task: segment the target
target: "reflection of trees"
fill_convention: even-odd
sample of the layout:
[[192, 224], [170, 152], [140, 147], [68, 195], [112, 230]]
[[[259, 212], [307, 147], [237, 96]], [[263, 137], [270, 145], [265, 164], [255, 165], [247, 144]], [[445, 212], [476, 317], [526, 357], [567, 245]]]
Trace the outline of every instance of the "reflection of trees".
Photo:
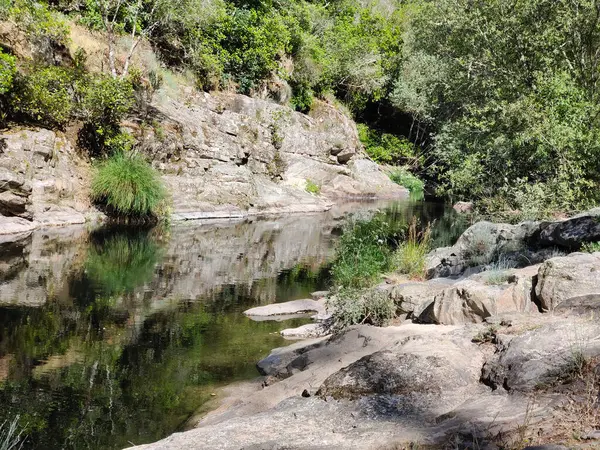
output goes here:
[[255, 376], [255, 362], [283, 342], [276, 332], [283, 324], [264, 322], [253, 322], [240, 315], [208, 313], [201, 303], [189, 303], [156, 313], [147, 318], [136, 332], [134, 340], [128, 342], [126, 329], [131, 322], [113, 309], [110, 301], [99, 299], [85, 307], [77, 308], [53, 304], [30, 311], [16, 310], [13, 314], [1, 315], [1, 331], [11, 330], [8, 336], [2, 336], [2, 354], [15, 353], [9, 376], [0, 389], [0, 422], [19, 413], [29, 436], [27, 448], [122, 448], [128, 445], [156, 440], [178, 428], [210, 396], [215, 384]]
[[96, 288], [106, 295], [117, 295], [131, 292], [137, 287], [146, 283], [152, 279], [155, 266], [160, 256], [160, 249], [155, 240], [151, 239], [148, 231], [130, 230], [121, 231], [115, 234], [103, 230], [92, 235], [85, 266], [86, 273]]

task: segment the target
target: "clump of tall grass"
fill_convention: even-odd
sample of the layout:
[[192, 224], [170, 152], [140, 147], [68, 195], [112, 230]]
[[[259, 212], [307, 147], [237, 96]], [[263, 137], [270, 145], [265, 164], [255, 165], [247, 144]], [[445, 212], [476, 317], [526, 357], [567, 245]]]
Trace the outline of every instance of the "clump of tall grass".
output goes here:
[[92, 198], [95, 202], [104, 206], [108, 214], [119, 217], [155, 217], [160, 214], [160, 209], [165, 199], [165, 190], [159, 175], [143, 158], [137, 155], [122, 152], [118, 152], [98, 166], [92, 182], [91, 191]]
[[429, 224], [423, 231], [418, 231], [417, 226], [417, 221], [414, 216], [408, 228], [408, 233], [405, 241], [400, 244], [393, 256], [393, 267], [400, 273], [409, 275], [410, 278], [417, 279], [425, 279], [426, 257], [431, 248], [431, 228]]
[[23, 436], [23, 432], [18, 430], [19, 415], [16, 415], [12, 421], [5, 420], [4, 422], [0, 424], [0, 450], [18, 450], [22, 448], [27, 438]]

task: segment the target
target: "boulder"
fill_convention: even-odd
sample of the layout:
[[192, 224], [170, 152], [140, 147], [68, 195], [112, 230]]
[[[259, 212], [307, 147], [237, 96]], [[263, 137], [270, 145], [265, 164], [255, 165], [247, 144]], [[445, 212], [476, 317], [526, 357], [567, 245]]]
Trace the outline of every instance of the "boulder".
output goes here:
[[540, 224], [540, 231], [537, 237], [538, 245], [545, 246], [556, 246], [571, 250], [578, 250], [583, 243], [600, 241], [600, 208], [596, 208], [562, 221], [550, 222], [544, 222]]
[[448, 333], [443, 339], [417, 334], [384, 349], [366, 356], [328, 377], [321, 386], [317, 394], [323, 397], [331, 396], [335, 399], [356, 399], [367, 396], [386, 396], [386, 402], [394, 405], [398, 414], [406, 415], [419, 412], [427, 411], [431, 414], [441, 414], [463, 403], [467, 392], [471, 393], [478, 388], [478, 382], [483, 355], [476, 346], [464, 337]]
[[474, 206], [472, 202], [468, 202], [460, 201], [453, 205], [453, 209], [457, 212], [463, 214], [473, 213]]
[[600, 356], [600, 341], [596, 340], [600, 332], [600, 325], [594, 320], [573, 317], [568, 319], [557, 319], [552, 322], [535, 326], [518, 336], [497, 334], [498, 352], [495, 359], [490, 360], [483, 366], [482, 381], [496, 389], [501, 387], [510, 391], [530, 392], [544, 384], [555, 383], [576, 375], [579, 366], [585, 358]]
[[561, 305], [561, 309], [577, 308], [578, 304], [585, 304], [589, 306], [589, 302], [595, 303], [595, 299], [600, 299], [600, 253], [589, 254], [575, 253], [568, 256], [549, 259], [539, 268], [535, 292], [541, 308], [551, 312]]
[[533, 235], [537, 230], [538, 223], [532, 222], [525, 222], [517, 225], [499, 224], [483, 221], [473, 225], [463, 233], [454, 246], [436, 249], [428, 255], [426, 263], [426, 278], [457, 276], [463, 273], [469, 267], [486, 265], [501, 255], [518, 259], [520, 251], [524, 250]]
[[287, 302], [278, 303], [257, 307], [244, 311], [244, 315], [254, 318], [283, 316], [288, 317], [296, 315], [303, 315], [315, 312], [319, 314], [323, 314], [327, 312], [323, 301], [317, 301], [310, 299], [303, 299], [301, 300], [295, 300]]
[[428, 304], [434, 299], [435, 295], [452, 285], [455, 281], [444, 278], [439, 278], [422, 282], [410, 282], [398, 284], [391, 287], [390, 292], [390, 296], [399, 307], [403, 313], [411, 313], [418, 316], [422, 311], [422, 306]]
[[506, 282], [498, 284], [488, 284], [489, 272], [483, 272], [457, 282], [437, 293], [433, 299], [423, 303], [412, 313], [415, 320], [422, 323], [451, 324], [478, 323], [487, 318], [501, 314], [517, 312], [522, 313], [528, 313], [537, 312], [537, 307], [534, 301], [534, 284], [537, 277], [538, 264], [527, 268], [506, 270]]
[[497, 314], [497, 301], [507, 288], [502, 286], [490, 286], [468, 279], [456, 283], [455, 285], [440, 292], [435, 297], [423, 310], [419, 315], [415, 316], [415, 320], [421, 323], [449, 324], [481, 323], [484, 319]]

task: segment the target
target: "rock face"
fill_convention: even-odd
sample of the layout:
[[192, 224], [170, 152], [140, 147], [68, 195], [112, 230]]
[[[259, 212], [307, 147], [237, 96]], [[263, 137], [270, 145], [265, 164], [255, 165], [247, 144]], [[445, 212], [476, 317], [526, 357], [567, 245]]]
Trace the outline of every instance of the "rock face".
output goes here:
[[576, 253], [568, 256], [549, 259], [540, 267], [537, 281], [536, 294], [542, 308], [549, 311], [559, 308], [563, 310], [581, 307], [587, 308], [596, 305], [594, 309], [600, 307], [600, 253], [588, 254]]
[[0, 134], [0, 141], [3, 149], [0, 153], [0, 216], [0, 234], [33, 228], [23, 223], [5, 218], [17, 217], [35, 221], [32, 226], [85, 223], [85, 214], [91, 213], [88, 197], [90, 164], [86, 160], [79, 156], [67, 139], [50, 130], [29, 130], [11, 131]]
[[[157, 125], [154, 129], [143, 129], [132, 123], [125, 124], [139, 139], [141, 149], [161, 173], [172, 197], [173, 219], [225, 218], [296, 212], [326, 211], [337, 199], [407, 198], [408, 191], [392, 182], [376, 164], [364, 157], [354, 123], [327, 103], [318, 103], [309, 117], [280, 105], [240, 95], [223, 93], [213, 95], [203, 94], [184, 105], [173, 100], [164, 100], [153, 106]], [[32, 220], [33, 227], [41, 226], [82, 223], [103, 216], [88, 202], [92, 168], [89, 159], [75, 150], [75, 145], [65, 136], [45, 129], [27, 130], [10, 130], [0, 135], [0, 234], [27, 230], [26, 226], [13, 218]], [[319, 196], [306, 191], [308, 180], [321, 188]]]
[[[164, 180], [173, 194], [173, 206], [177, 216], [193, 218], [199, 212], [212, 217], [251, 214], [265, 214], [279, 212], [306, 212], [326, 209], [332, 200], [343, 198], [402, 198], [407, 196], [407, 191], [391, 182], [378, 166], [363, 158], [354, 123], [327, 103], [317, 103], [310, 116], [300, 114], [280, 105], [239, 95], [223, 94], [202, 94], [191, 107], [169, 100], [156, 105], [162, 127], [160, 133], [151, 131], [139, 136], [147, 153], [153, 156], [153, 165], [162, 172]], [[320, 187], [320, 197], [308, 193], [305, 188], [308, 180]]]

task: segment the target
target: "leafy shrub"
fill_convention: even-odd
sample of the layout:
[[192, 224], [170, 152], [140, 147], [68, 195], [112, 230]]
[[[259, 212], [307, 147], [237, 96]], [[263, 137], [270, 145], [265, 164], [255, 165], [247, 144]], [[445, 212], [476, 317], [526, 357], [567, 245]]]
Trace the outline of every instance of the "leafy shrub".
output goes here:
[[585, 252], [590, 253], [600, 252], [600, 242], [589, 242], [591, 243], [586, 243], [582, 245], [581, 251]]
[[422, 193], [424, 189], [424, 182], [417, 177], [411, 173], [405, 168], [399, 168], [392, 171], [389, 176], [393, 182], [406, 188], [412, 193]]
[[13, 81], [16, 74], [16, 59], [11, 55], [4, 53], [0, 46], [0, 126], [4, 122], [10, 111], [8, 93], [9, 95], [13, 86]]
[[359, 134], [359, 138], [364, 146], [367, 153], [374, 161], [382, 163], [393, 163], [413, 161], [418, 160], [417, 153], [415, 146], [405, 138], [385, 133], [380, 133], [370, 128], [364, 124], [357, 124]]
[[14, 77], [16, 73], [16, 59], [14, 56], [4, 53], [0, 47], [0, 96], [1, 96], [9, 92], [12, 87]]
[[68, 71], [60, 67], [50, 66], [42, 68], [34, 67], [30, 74], [18, 76], [15, 81], [15, 91], [11, 98], [12, 108], [18, 114], [43, 125], [62, 127], [70, 120], [73, 108], [73, 102], [71, 86], [71, 77]]
[[319, 195], [321, 190], [320, 186], [315, 183], [312, 180], [308, 179], [306, 181], [306, 191], [310, 193], [315, 195]]
[[407, 239], [398, 246], [393, 257], [393, 264], [397, 271], [401, 273], [406, 274], [415, 279], [425, 279], [425, 267], [426, 257], [431, 248], [431, 230], [430, 226], [420, 232], [417, 231], [417, 221], [414, 217], [409, 227]]
[[148, 218], [155, 217], [159, 212], [159, 208], [165, 197], [165, 191], [159, 175], [144, 159], [137, 155], [123, 153], [119, 152], [100, 164], [96, 171], [91, 185], [92, 199], [96, 202], [104, 206], [109, 214], [117, 217]]
[[397, 316], [398, 309], [393, 299], [391, 299], [387, 292], [375, 289], [367, 290], [344, 289], [328, 300], [328, 308], [332, 308], [332, 331], [338, 332], [350, 326], [358, 324], [368, 324], [376, 326], [384, 326]]
[[12, 18], [19, 28], [25, 32], [31, 45], [36, 62], [39, 62], [50, 65], [54, 64], [60, 59], [59, 52], [64, 49], [68, 42], [69, 28], [67, 24], [56, 12], [49, 9], [48, 5], [44, 2], [38, 2], [34, 0], [14, 0], [11, 6], [8, 10], [8, 15]]
[[370, 220], [351, 221], [345, 227], [336, 249], [336, 253], [331, 270], [334, 286], [340, 288], [361, 288], [369, 286], [377, 280], [379, 276], [391, 267], [392, 252], [389, 247], [397, 238], [399, 231], [392, 228], [388, 222], [381, 216], [377, 216]]
[[124, 147], [123, 140], [124, 136], [121, 132], [120, 123], [133, 106], [135, 100], [133, 87], [130, 79], [117, 79], [107, 76], [99, 76], [88, 83], [83, 87], [82, 114], [85, 122], [79, 134], [78, 141], [80, 146], [88, 149], [91, 153], [98, 154], [119, 151]]

